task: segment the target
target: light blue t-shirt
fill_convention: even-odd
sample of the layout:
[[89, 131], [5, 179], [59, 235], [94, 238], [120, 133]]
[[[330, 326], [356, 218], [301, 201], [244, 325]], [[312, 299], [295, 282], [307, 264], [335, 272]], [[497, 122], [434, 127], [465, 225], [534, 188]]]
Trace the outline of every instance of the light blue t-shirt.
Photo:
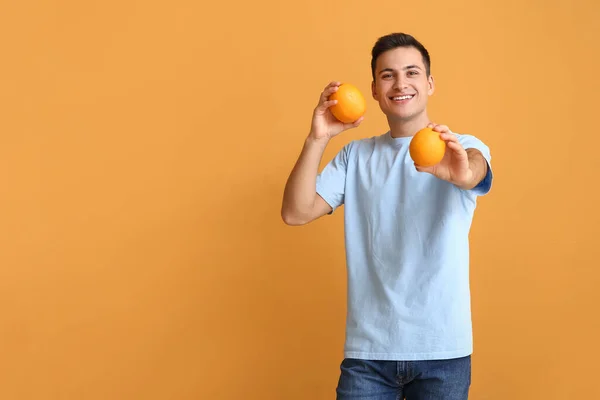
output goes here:
[[346, 257], [348, 277], [348, 295], [344, 357], [377, 360], [422, 360], [455, 358], [469, 355], [473, 351], [469, 277], [469, 246], [468, 237], [477, 198], [490, 190], [492, 184], [491, 157], [488, 147], [474, 136], [455, 134], [464, 148], [475, 148], [481, 151], [490, 167], [484, 180], [473, 190], [463, 190], [430, 174], [416, 171], [408, 150], [411, 137], [393, 138], [389, 132], [382, 135], [350, 142], [327, 164], [317, 179], [316, 192], [335, 210], [343, 204], [344, 210]]

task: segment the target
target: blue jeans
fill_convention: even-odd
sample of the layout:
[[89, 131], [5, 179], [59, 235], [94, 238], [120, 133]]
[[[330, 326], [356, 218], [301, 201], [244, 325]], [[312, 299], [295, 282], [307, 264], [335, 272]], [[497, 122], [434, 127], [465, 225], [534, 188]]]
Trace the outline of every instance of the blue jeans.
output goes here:
[[340, 367], [341, 373], [336, 391], [338, 400], [467, 400], [471, 381], [471, 356], [454, 359], [423, 361], [380, 361], [349, 359], [344, 359]]

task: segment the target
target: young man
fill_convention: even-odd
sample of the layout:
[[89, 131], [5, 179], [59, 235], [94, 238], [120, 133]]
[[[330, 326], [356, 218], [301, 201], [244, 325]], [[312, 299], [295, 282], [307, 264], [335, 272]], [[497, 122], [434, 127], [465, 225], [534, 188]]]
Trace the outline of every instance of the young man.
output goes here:
[[[372, 50], [372, 95], [388, 119], [389, 131], [381, 135], [350, 142], [318, 173], [319, 166], [324, 150], [331, 139], [342, 132], [360, 125], [362, 118], [349, 125], [335, 120], [329, 109], [334, 103], [327, 98], [338, 89], [340, 82], [332, 82], [325, 88], [314, 111], [311, 128], [299, 158], [289, 177], [283, 197], [282, 218], [288, 225], [303, 225], [332, 212], [344, 204], [346, 254], [348, 274], [348, 303], [345, 347], [337, 393], [338, 400], [360, 399], [379, 400], [463, 400], [468, 398], [471, 376], [472, 335], [469, 278], [469, 232], [478, 196], [488, 193], [492, 182], [489, 148], [474, 136], [452, 133], [448, 127], [431, 122], [427, 112], [427, 101], [434, 91], [434, 80], [430, 73], [430, 57], [424, 46], [409, 34], [396, 33], [379, 38]], [[415, 165], [408, 152], [411, 136], [426, 126], [433, 127], [447, 144], [443, 160], [432, 168]]]

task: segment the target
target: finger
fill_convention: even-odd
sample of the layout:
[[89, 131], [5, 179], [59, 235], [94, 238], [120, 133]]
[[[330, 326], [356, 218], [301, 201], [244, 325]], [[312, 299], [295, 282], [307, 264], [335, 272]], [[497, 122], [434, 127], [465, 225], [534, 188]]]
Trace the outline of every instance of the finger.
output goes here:
[[327, 96], [329, 96], [335, 92], [338, 91], [339, 87], [340, 86], [332, 86], [328, 88], [324, 91], [324, 94]]
[[427, 167], [421, 166], [415, 163], [414, 162], [415, 169], [420, 172], [432, 173], [433, 167]]
[[448, 147], [452, 148], [453, 149], [459, 149], [464, 151], [464, 149], [461, 144], [457, 141], [450, 141], [446, 142]]
[[336, 104], [337, 104], [337, 100], [326, 100], [320, 104], [317, 108], [319, 111], [323, 112], [332, 106]]
[[458, 138], [457, 136], [453, 134], [448, 132], [445, 132], [440, 134], [440, 138], [445, 141], [448, 142], [458, 142]]
[[437, 125], [432, 129], [438, 132], [443, 133], [450, 132], [448, 126], [444, 125]]
[[459, 155], [464, 155], [466, 158], [467, 154], [466, 152], [460, 143], [456, 142], [447, 142], [447, 147], [455, 153]]
[[345, 124], [346, 126], [346, 128], [353, 128], [357, 127], [361, 124], [364, 119], [364, 116], [362, 116], [354, 122], [349, 124]]
[[334, 87], [334, 86], [336, 87], [341, 85], [341, 82], [337, 81], [331, 81], [324, 89], [324, 91], [330, 88], [330, 87]]
[[341, 82], [337, 81], [332, 81], [323, 89], [322, 93], [324, 94], [328, 92], [331, 93], [338, 89], [341, 84]]
[[343, 129], [345, 130], [354, 128], [358, 127], [361, 123], [363, 119], [362, 117], [352, 123], [344, 123], [343, 125]]
[[340, 86], [329, 86], [322, 92], [321, 96], [320, 101], [323, 102], [327, 101], [331, 95], [337, 91], [339, 87]]

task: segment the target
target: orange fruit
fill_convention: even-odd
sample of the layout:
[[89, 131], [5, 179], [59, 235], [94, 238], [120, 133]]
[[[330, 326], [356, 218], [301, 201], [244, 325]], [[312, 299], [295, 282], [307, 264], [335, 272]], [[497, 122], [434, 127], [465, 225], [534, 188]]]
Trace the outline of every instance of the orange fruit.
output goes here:
[[330, 107], [331, 112], [335, 118], [344, 123], [352, 123], [359, 119], [365, 113], [366, 107], [366, 102], [364, 97], [358, 88], [352, 84], [344, 83], [339, 86], [337, 91], [330, 95], [329, 100], [337, 100], [337, 103]]
[[409, 152], [411, 157], [415, 163], [420, 166], [426, 167], [435, 165], [441, 161], [444, 156], [446, 149], [446, 143], [440, 137], [440, 133], [430, 128], [423, 128], [415, 134], [411, 140], [409, 147]]

